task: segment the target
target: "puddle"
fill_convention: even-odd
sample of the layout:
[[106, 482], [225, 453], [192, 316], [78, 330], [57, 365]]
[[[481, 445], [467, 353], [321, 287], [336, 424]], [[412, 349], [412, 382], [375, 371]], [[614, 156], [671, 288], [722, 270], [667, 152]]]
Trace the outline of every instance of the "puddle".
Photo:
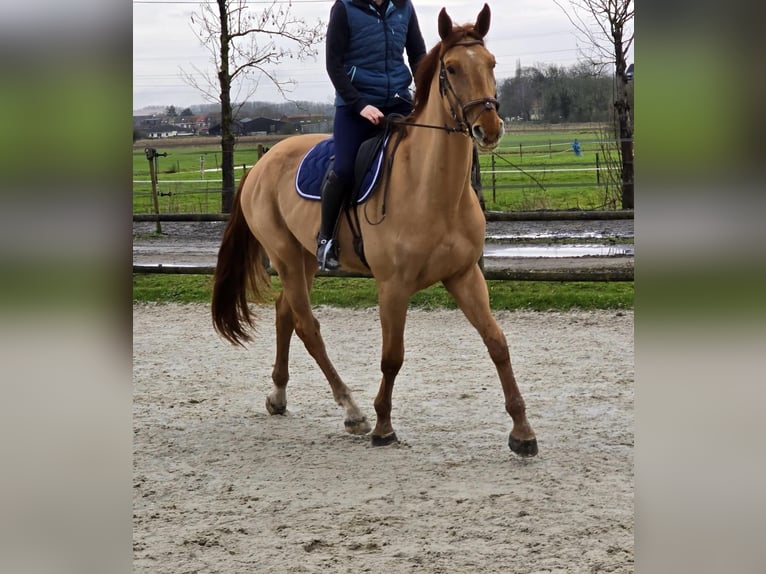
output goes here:
[[623, 234], [616, 234], [610, 231], [572, 232], [543, 232], [526, 233], [522, 232], [488, 232], [486, 237], [488, 241], [527, 240], [575, 240], [582, 239], [584, 240], [599, 239], [603, 240], [612, 238], [623, 239], [628, 239], [633, 237], [633, 235]]
[[608, 245], [596, 244], [537, 245], [520, 245], [486, 244], [484, 250], [484, 256], [488, 258], [565, 258], [595, 256], [607, 257], [634, 256], [634, 244], [612, 244]]

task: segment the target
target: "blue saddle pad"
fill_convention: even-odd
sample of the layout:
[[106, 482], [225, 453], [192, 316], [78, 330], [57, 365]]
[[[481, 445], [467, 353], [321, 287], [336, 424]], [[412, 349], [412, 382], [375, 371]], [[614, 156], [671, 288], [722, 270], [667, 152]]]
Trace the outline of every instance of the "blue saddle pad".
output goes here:
[[[312, 147], [302, 160], [297, 171], [295, 183], [297, 193], [303, 198], [311, 200], [321, 200], [321, 185], [331, 160], [334, 155], [334, 137], [329, 137]], [[360, 204], [369, 199], [381, 173], [384, 153], [389, 138], [387, 137], [360, 184], [358, 193], [354, 194], [357, 199], [355, 203]]]

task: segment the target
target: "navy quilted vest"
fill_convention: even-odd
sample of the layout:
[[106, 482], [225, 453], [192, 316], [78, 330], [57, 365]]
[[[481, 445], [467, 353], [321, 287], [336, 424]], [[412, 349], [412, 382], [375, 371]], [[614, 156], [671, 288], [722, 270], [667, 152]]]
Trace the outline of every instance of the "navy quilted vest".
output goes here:
[[[344, 68], [356, 88], [364, 97], [367, 102], [378, 107], [389, 107], [399, 102], [394, 98], [397, 93], [404, 98], [411, 99], [409, 89], [412, 79], [410, 72], [404, 61], [404, 52], [406, 43], [408, 26], [412, 12], [412, 5], [407, 1], [400, 9], [390, 2], [383, 20], [372, 4], [362, 8], [348, 0], [344, 0], [350, 32], [349, 46], [344, 62]], [[344, 105], [342, 99], [336, 94], [335, 105]], [[380, 58], [381, 46], [385, 47], [385, 58]], [[373, 51], [369, 46], [376, 46]]]

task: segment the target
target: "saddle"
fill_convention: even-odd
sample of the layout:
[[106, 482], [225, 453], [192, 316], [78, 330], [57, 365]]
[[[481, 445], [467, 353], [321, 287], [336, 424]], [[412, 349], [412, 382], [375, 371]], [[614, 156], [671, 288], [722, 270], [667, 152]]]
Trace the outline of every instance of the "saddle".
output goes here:
[[[348, 206], [358, 205], [365, 202], [372, 195], [383, 169], [383, 157], [390, 135], [390, 130], [384, 129], [371, 138], [363, 142], [358, 150], [355, 162], [354, 179], [347, 202]], [[296, 192], [305, 199], [317, 201], [321, 200], [321, 185], [326, 175], [333, 166], [334, 154], [334, 138], [330, 137], [322, 141], [311, 148], [301, 161], [296, 176]]]
[[[383, 169], [383, 158], [391, 133], [390, 125], [386, 122], [384, 128], [361, 144], [355, 160], [354, 180], [349, 194], [344, 201], [343, 211], [347, 218], [352, 234], [354, 251], [365, 266], [369, 268], [365, 255], [360, 223], [356, 207], [369, 199], [376, 187]], [[321, 187], [327, 173], [333, 168], [334, 154], [334, 139], [331, 137], [313, 146], [301, 161], [296, 176], [296, 191], [303, 198], [317, 201], [321, 200]]]

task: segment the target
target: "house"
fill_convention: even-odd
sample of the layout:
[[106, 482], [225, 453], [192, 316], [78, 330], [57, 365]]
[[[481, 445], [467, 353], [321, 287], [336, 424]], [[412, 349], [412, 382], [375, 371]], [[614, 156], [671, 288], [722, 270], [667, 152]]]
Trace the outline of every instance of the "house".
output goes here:
[[139, 115], [137, 116], [133, 116], [133, 127], [137, 129], [145, 130], [151, 127], [155, 127], [163, 123], [162, 117], [155, 115]]
[[209, 129], [209, 116], [205, 114], [200, 114], [202, 115], [180, 116], [172, 119], [172, 124], [175, 126], [199, 135], [207, 134]]
[[245, 120], [242, 121], [244, 131], [246, 135], [261, 134], [272, 134], [281, 133], [287, 124], [284, 121], [262, 117]]
[[209, 127], [209, 116], [206, 114], [190, 116], [183, 116], [167, 117], [163, 115], [154, 114], [150, 115], [141, 115], [133, 116], [133, 128], [151, 138], [159, 138], [201, 134], [207, 134]]
[[[289, 124], [284, 121], [262, 117], [257, 118], [251, 118], [235, 119], [232, 123], [232, 131], [234, 135], [247, 135], [284, 133], [284, 129], [289, 129]], [[221, 135], [221, 122], [209, 127], [209, 134], [217, 136]]]
[[[245, 135], [243, 123], [239, 120], [233, 120], [232, 125], [232, 133], [236, 136], [241, 135]], [[208, 131], [209, 135], [220, 136], [222, 131], [220, 122], [210, 126]]]
[[210, 124], [210, 118], [208, 114], [204, 114], [194, 116], [197, 128], [196, 129], [198, 134], [202, 135], [206, 135], [208, 133]]
[[144, 128], [142, 128], [146, 133], [147, 137], [150, 139], [154, 139], [194, 135], [193, 131], [186, 130], [173, 125], [163, 123], [158, 125]]
[[282, 117], [283, 121], [293, 124], [296, 127], [295, 131], [301, 133], [330, 133], [332, 130], [332, 122], [328, 116], [319, 114], [299, 114], [297, 115], [286, 115]]

